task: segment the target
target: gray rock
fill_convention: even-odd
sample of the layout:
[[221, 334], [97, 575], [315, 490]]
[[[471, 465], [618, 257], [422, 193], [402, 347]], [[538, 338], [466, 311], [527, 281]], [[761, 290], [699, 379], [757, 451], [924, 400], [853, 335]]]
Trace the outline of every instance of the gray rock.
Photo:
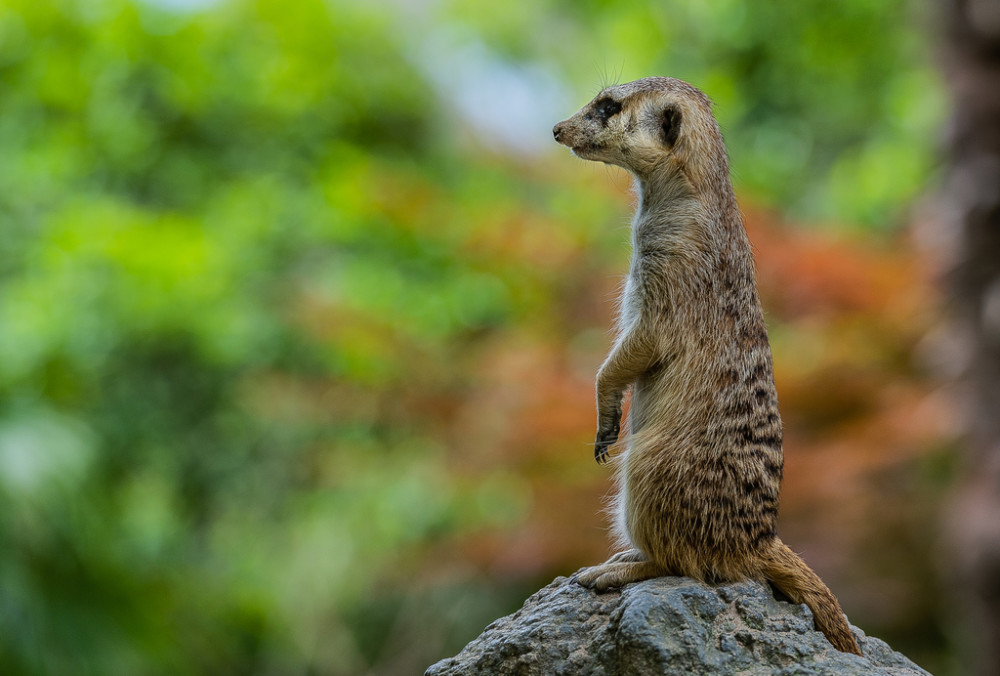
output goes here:
[[833, 648], [821, 633], [815, 630], [809, 608], [776, 600], [769, 587], [750, 581], [711, 586], [686, 578], [664, 577], [626, 586], [623, 590], [598, 594], [561, 577], [531, 596], [519, 611], [493, 622], [456, 656], [439, 662], [427, 669], [426, 676], [488, 675], [493, 676], [618, 676], [715, 674], [766, 675], [930, 675], [879, 639], [867, 637], [858, 628], [851, 627], [865, 657], [842, 653]]

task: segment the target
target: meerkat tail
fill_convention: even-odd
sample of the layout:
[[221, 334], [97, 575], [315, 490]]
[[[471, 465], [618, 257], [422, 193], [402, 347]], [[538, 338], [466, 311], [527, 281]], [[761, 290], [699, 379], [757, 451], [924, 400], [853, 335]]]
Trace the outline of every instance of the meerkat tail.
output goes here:
[[816, 628], [823, 633], [834, 647], [843, 652], [861, 655], [859, 648], [851, 632], [845, 616], [836, 598], [815, 572], [810, 569], [805, 562], [779, 539], [775, 538], [774, 545], [764, 558], [763, 565], [763, 575], [795, 603], [803, 603], [809, 607], [813, 614]]

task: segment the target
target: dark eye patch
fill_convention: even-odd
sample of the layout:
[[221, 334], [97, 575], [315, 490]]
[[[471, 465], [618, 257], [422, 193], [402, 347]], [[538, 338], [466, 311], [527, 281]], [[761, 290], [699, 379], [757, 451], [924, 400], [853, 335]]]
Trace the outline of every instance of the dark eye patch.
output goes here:
[[611, 117], [621, 112], [622, 108], [621, 103], [609, 97], [605, 97], [596, 102], [592, 108], [592, 116], [606, 126]]

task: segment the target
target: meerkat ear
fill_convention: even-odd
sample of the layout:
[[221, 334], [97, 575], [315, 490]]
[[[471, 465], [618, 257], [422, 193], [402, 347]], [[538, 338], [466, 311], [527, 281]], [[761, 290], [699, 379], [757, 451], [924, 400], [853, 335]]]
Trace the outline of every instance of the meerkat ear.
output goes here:
[[668, 104], [664, 109], [661, 116], [661, 138], [666, 146], [671, 147], [675, 145], [679, 136], [682, 119], [682, 114], [680, 108], [675, 104]]

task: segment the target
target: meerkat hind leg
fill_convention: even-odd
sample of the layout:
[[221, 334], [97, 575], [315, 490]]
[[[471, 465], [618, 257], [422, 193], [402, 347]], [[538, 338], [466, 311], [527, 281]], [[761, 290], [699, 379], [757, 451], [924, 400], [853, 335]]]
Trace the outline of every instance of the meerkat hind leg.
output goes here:
[[666, 575], [667, 571], [656, 563], [646, 560], [641, 561], [607, 562], [587, 569], [574, 579], [583, 586], [600, 591], [605, 591], [611, 588], [621, 587], [627, 584]]
[[633, 563], [647, 561], [649, 557], [643, 552], [636, 548], [625, 550], [615, 554], [605, 562], [606, 564], [632, 562]]

